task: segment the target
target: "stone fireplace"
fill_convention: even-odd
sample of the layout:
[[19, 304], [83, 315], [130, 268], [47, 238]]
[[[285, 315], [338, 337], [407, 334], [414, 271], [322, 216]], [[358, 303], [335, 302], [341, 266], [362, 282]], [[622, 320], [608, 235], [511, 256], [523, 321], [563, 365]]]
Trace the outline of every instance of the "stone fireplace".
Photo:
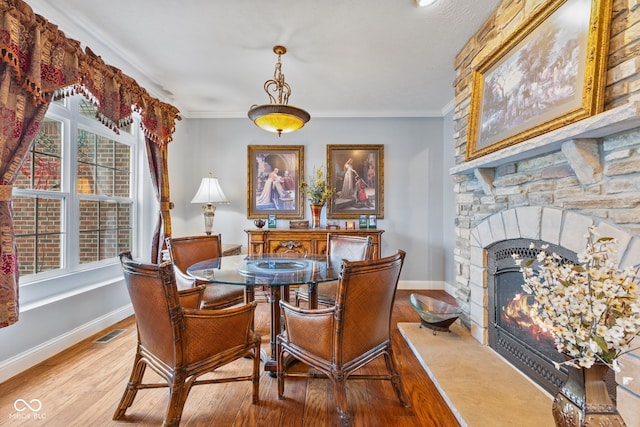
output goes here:
[[[464, 323], [478, 342], [489, 345], [489, 324], [494, 321], [489, 315], [489, 252], [494, 245], [510, 240], [541, 241], [552, 243], [576, 254], [583, 250], [588, 225], [597, 225], [601, 234], [618, 238], [618, 257], [622, 266], [640, 264], [640, 64], [640, 31], [637, 24], [640, 16], [640, 0], [612, 0], [612, 15], [603, 112], [472, 160], [466, 160], [467, 132], [471, 99], [471, 80], [473, 68], [489, 55], [527, 19], [548, 2], [541, 0], [504, 0], [456, 57], [455, 106], [453, 113], [454, 166], [450, 170], [454, 180], [455, 204], [455, 281], [450, 284], [459, 305], [465, 309]], [[622, 371], [617, 374], [617, 405], [628, 426], [640, 426], [640, 349], [621, 357]]]

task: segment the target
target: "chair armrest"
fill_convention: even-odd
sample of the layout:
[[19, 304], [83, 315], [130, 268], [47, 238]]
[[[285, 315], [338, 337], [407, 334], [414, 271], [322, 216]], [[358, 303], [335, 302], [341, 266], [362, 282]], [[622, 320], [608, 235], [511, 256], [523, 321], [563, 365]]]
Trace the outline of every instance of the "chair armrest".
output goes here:
[[282, 309], [284, 321], [285, 331], [279, 338], [282, 342], [288, 341], [307, 351], [323, 358], [328, 359], [332, 351], [332, 338], [334, 333], [335, 325], [334, 317], [335, 313], [335, 307], [331, 307], [320, 309], [306, 309], [294, 306], [280, 300], [280, 305]]
[[238, 347], [245, 347], [257, 342], [259, 347], [260, 337], [253, 332], [253, 319], [257, 302], [253, 302], [225, 309], [208, 310], [185, 310], [185, 336], [191, 357], [203, 358]]
[[206, 286], [202, 285], [187, 289], [179, 290], [178, 295], [181, 306], [185, 309], [199, 309], [200, 307]]

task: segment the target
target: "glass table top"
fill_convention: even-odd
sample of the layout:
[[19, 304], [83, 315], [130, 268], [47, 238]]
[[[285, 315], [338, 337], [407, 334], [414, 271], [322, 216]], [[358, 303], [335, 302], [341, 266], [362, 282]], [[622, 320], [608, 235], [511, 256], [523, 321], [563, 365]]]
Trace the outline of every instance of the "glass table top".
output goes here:
[[268, 254], [260, 255], [245, 255], [229, 256], [202, 261], [191, 266], [187, 269], [187, 273], [198, 279], [214, 283], [235, 284], [239, 285], [274, 286], [296, 285], [325, 282], [338, 279], [342, 263], [340, 258], [323, 255], [309, 255], [304, 258], [295, 258], [279, 255]]

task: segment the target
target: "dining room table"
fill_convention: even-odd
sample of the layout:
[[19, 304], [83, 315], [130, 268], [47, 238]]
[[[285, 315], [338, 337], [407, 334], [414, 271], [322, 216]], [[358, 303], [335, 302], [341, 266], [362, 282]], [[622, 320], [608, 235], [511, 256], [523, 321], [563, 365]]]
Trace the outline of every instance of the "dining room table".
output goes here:
[[341, 270], [342, 258], [323, 255], [307, 255], [303, 257], [286, 254], [269, 254], [251, 255], [243, 254], [209, 259], [194, 264], [187, 268], [187, 273], [210, 286], [217, 284], [224, 284], [244, 286], [245, 294], [245, 302], [255, 301], [255, 289], [264, 287], [267, 291], [268, 301], [270, 305], [270, 337], [269, 341], [270, 353], [262, 352], [262, 360], [264, 364], [264, 368], [271, 376], [275, 376], [277, 371], [276, 348], [276, 337], [282, 330], [280, 300], [289, 301], [290, 291], [290, 286], [307, 285], [308, 299], [308, 305], [311, 310], [318, 307], [317, 284], [323, 282], [337, 280]]

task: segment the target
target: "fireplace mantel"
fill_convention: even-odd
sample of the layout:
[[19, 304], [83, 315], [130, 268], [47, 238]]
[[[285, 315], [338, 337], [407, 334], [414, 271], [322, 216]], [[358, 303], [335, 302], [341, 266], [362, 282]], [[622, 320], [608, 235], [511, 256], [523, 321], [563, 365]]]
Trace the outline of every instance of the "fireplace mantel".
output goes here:
[[594, 140], [640, 126], [640, 102], [631, 102], [623, 105], [552, 131], [470, 161], [465, 162], [451, 168], [450, 175], [466, 174], [472, 172], [482, 181], [486, 193], [488, 187], [492, 187], [493, 173], [493, 168], [505, 164], [533, 157], [562, 149], [581, 180], [589, 180], [590, 176], [581, 175], [580, 171], [586, 166], [590, 170], [589, 147]]

